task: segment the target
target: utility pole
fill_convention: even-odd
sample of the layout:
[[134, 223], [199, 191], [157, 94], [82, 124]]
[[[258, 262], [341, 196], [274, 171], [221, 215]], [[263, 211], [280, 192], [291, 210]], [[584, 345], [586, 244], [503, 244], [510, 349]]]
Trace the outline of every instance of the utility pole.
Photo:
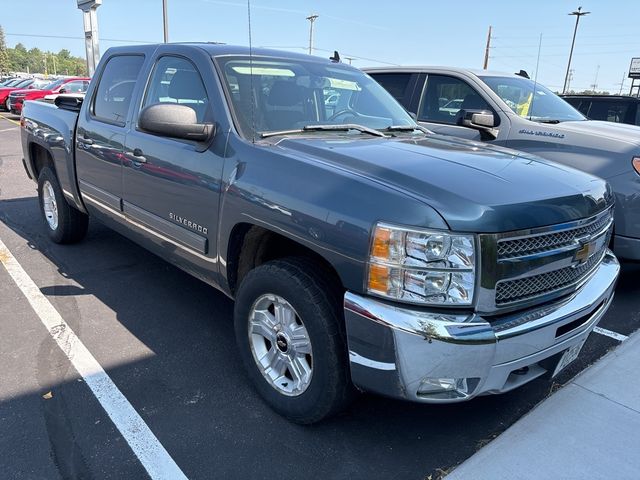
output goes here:
[[102, 0], [77, 0], [77, 7], [83, 11], [83, 16], [85, 39], [85, 44], [88, 76], [93, 76], [100, 57], [99, 50], [98, 31], [97, 16], [96, 9], [102, 4]]
[[576, 16], [576, 23], [574, 29], [573, 37], [569, 56], [567, 68], [567, 72], [565, 76], [565, 80], [563, 89], [562, 93], [564, 94], [566, 92], [569, 73], [575, 42], [578, 27], [580, 18], [582, 16], [590, 14], [592, 12], [582, 12], [581, 7], [577, 7], [579, 8], [575, 11], [568, 14], [571, 16]]
[[567, 91], [570, 91], [570, 85], [573, 79], [575, 70], [573, 69], [572, 68], [569, 72], [569, 74], [567, 84]]
[[620, 85], [619, 95], [622, 95], [623, 87], [624, 89], [624, 84], [627, 74], [627, 72], [624, 72], [622, 78], [622, 79], [619, 85]]
[[310, 21], [309, 45], [309, 55], [312, 55], [313, 49], [313, 29], [315, 20], [319, 17], [317, 14], [313, 14], [308, 17], [305, 18]]
[[487, 71], [489, 60], [489, 54], [491, 46], [492, 32], [492, 26], [489, 26], [485, 52], [483, 69]]
[[591, 86], [594, 93], [595, 94], [597, 87], [598, 76], [599, 76], [600, 65], [597, 65], [596, 72], [594, 80], [594, 82]]
[[352, 57], [346, 57], [344, 58], [348, 61], [349, 65], [351, 65], [353, 60], [355, 59]]
[[162, 0], [163, 8], [163, 23], [164, 39], [164, 43], [168, 43], [168, 25], [167, 4], [167, 0]]

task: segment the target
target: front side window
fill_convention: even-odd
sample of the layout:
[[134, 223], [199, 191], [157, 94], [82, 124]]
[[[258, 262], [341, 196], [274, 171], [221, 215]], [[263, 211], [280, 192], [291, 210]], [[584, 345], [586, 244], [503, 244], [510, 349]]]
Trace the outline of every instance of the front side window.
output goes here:
[[137, 79], [144, 61], [144, 57], [140, 55], [122, 55], [110, 58], [105, 66], [96, 91], [93, 104], [93, 113], [97, 118], [111, 122], [124, 125], [132, 98]]
[[464, 110], [483, 110], [488, 111], [492, 110], [486, 101], [470, 86], [462, 80], [451, 76], [429, 74], [418, 115], [419, 120], [430, 122], [449, 124], [457, 124], [459, 120], [459, 111]]
[[585, 120], [584, 116], [568, 103], [542, 85], [531, 80], [521, 77], [488, 77], [482, 76], [481, 78], [506, 104], [511, 110], [521, 117], [534, 121], [546, 123], [556, 123], [564, 121]]
[[147, 89], [142, 107], [160, 103], [175, 103], [188, 106], [195, 111], [199, 123], [203, 123], [209, 104], [207, 93], [200, 74], [195, 66], [189, 61], [180, 57], [166, 56], [159, 59], [155, 67]]
[[83, 93], [87, 91], [88, 85], [88, 81], [73, 81], [65, 84], [60, 88], [66, 93]]
[[223, 74], [223, 78], [239, 128], [247, 136], [277, 131], [302, 129], [306, 126], [355, 124], [374, 129], [382, 129], [391, 126], [415, 124], [409, 115], [391, 96], [387, 91], [371, 78], [359, 70], [345, 65], [304, 60], [261, 57], [251, 60], [247, 57], [217, 57], [217, 61]]

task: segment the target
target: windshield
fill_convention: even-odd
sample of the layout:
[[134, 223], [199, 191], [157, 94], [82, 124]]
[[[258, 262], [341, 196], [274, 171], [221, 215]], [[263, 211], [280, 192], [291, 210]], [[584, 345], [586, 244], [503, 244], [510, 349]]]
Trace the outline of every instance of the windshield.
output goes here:
[[[554, 122], [581, 120], [587, 119], [573, 107], [544, 86], [522, 77], [488, 77], [482, 76], [481, 79], [508, 105], [510, 109], [521, 117], [540, 122]], [[533, 95], [535, 86], [535, 98]]]
[[[412, 126], [417, 125], [404, 109], [376, 82], [359, 70], [344, 65], [294, 59], [283, 59], [256, 57], [252, 58], [253, 74], [249, 76], [251, 69], [249, 57], [220, 57], [216, 59], [220, 66], [238, 126], [246, 137], [280, 131], [302, 129], [309, 126], [354, 124], [371, 129], [383, 129], [393, 126]], [[324, 129], [316, 131], [330, 131]]]
[[34, 81], [34, 79], [28, 79], [24, 80], [13, 86], [16, 87], [23, 88], [27, 87], [33, 83]]
[[34, 89], [42, 89], [50, 83], [46, 80], [35, 80], [30, 86]]

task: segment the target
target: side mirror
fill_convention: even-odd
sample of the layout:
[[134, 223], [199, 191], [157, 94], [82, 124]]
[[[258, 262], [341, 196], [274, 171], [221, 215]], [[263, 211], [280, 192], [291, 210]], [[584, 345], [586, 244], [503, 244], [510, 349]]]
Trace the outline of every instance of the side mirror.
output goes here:
[[493, 113], [485, 110], [463, 110], [460, 119], [460, 124], [467, 127], [481, 129], [493, 128], [495, 125], [495, 119]]
[[185, 105], [177, 104], [162, 103], [148, 106], [141, 111], [138, 121], [138, 126], [143, 130], [150, 133], [176, 138], [198, 141], [206, 141], [214, 135], [215, 131], [215, 124], [208, 124], [198, 123], [195, 110]]
[[460, 110], [458, 120], [458, 124], [464, 127], [473, 128], [480, 131], [480, 137], [481, 141], [494, 140], [498, 137], [498, 130], [495, 128], [496, 124], [496, 118], [493, 113], [486, 110]]
[[65, 87], [61, 87], [58, 92], [59, 94], [63, 94], [66, 93], [66, 89]]

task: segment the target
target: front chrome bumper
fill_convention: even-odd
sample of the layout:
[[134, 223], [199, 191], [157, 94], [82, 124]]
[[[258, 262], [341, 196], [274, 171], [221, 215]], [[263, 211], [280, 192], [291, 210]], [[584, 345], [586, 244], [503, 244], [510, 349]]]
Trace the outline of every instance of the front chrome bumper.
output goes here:
[[[511, 390], [555, 369], [563, 353], [582, 344], [611, 304], [620, 266], [614, 255], [607, 250], [602, 262], [592, 276], [580, 289], [569, 296], [553, 303], [497, 317], [485, 317], [473, 313], [453, 314], [443, 310], [424, 310], [406, 308], [347, 292], [344, 300], [345, 316], [352, 381], [361, 389], [389, 396], [422, 402], [454, 402], [467, 400], [479, 395], [501, 393]], [[449, 390], [433, 390], [433, 379], [449, 379], [453, 387]]]

